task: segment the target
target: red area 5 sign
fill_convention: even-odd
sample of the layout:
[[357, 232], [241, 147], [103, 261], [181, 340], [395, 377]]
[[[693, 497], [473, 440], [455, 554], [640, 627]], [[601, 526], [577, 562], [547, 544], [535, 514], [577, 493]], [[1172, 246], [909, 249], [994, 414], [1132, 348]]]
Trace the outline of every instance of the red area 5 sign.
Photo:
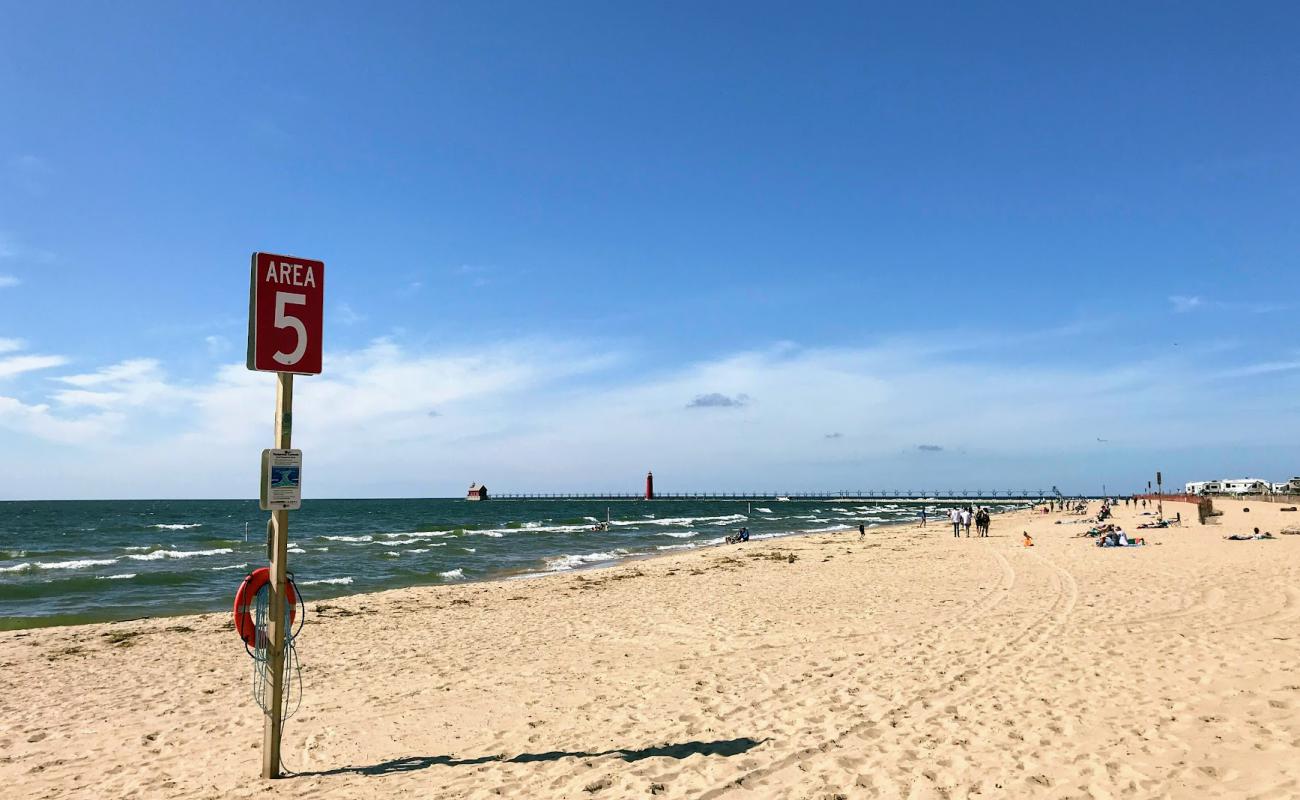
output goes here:
[[254, 253], [252, 257], [247, 365], [250, 370], [305, 374], [319, 374], [322, 370], [322, 347], [324, 262], [276, 254]]

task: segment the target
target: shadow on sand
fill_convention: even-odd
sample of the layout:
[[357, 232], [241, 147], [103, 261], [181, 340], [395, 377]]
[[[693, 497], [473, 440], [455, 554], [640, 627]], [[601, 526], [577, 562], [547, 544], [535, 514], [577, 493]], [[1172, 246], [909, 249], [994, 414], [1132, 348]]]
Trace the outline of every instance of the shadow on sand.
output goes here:
[[556, 761], [568, 758], [590, 758], [614, 755], [629, 763], [649, 758], [660, 757], [680, 759], [695, 755], [716, 755], [729, 757], [741, 754], [768, 740], [755, 740], [748, 737], [708, 742], [697, 741], [632, 750], [621, 749], [598, 752], [582, 752], [552, 751], [540, 753], [524, 753], [507, 758], [499, 755], [492, 755], [461, 759], [445, 756], [412, 756], [360, 767], [343, 767], [320, 771], [292, 773], [292, 777], [314, 777], [353, 774], [374, 776], [417, 771], [436, 766], [468, 766], [495, 762], [506, 763], [526, 763]]

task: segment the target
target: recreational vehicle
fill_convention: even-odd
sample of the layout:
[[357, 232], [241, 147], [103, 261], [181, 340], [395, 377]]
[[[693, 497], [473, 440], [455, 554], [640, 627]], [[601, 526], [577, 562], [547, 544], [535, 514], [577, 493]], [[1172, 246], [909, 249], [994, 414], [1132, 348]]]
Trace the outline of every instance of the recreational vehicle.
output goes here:
[[1228, 479], [1222, 481], [1221, 493], [1235, 495], [1257, 495], [1270, 493], [1271, 483], [1260, 479]]

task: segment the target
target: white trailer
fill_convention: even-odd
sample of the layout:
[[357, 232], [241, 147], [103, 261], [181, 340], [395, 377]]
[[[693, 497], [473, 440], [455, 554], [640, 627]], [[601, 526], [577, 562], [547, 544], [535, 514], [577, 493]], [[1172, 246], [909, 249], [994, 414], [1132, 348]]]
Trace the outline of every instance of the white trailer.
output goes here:
[[1220, 491], [1222, 494], [1237, 495], [1255, 495], [1266, 494], [1271, 491], [1271, 484], [1261, 479], [1242, 478], [1244, 479], [1228, 479], [1221, 481], [1222, 487]]

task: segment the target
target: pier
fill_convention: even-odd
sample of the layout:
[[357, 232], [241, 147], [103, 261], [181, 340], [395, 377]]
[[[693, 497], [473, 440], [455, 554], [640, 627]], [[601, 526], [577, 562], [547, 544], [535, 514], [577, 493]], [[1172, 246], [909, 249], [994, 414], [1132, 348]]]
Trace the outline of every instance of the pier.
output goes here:
[[1034, 489], [960, 489], [928, 490], [877, 489], [873, 490], [857, 490], [770, 492], [655, 492], [652, 500], [640, 493], [560, 492], [556, 493], [534, 492], [514, 493], [508, 492], [493, 494], [494, 500], [581, 500], [657, 502], [662, 500], [733, 501], [889, 501], [910, 502], [952, 500], [1027, 501], [1043, 500], [1059, 496], [1052, 490]]

